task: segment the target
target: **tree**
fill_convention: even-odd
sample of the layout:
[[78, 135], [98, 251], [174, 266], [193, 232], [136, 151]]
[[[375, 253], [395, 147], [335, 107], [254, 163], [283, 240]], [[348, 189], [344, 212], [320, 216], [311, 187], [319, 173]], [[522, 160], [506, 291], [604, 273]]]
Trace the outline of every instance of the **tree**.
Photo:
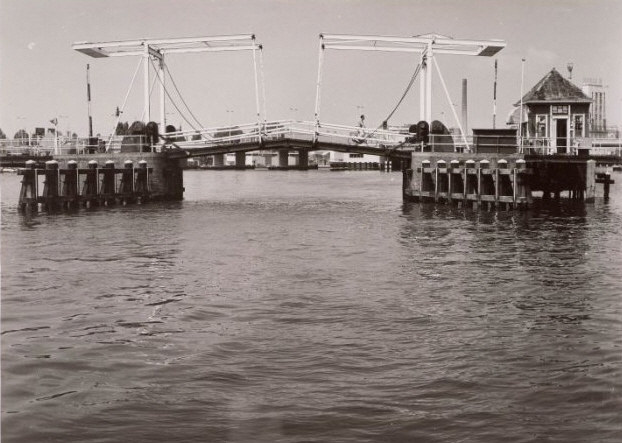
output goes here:
[[128, 135], [128, 130], [129, 126], [127, 122], [124, 123], [120, 122], [118, 122], [115, 131], [115, 135]]
[[21, 129], [13, 136], [14, 140], [20, 140], [20, 143], [23, 144], [28, 143], [29, 138], [28, 134], [25, 129]]
[[145, 124], [141, 121], [135, 121], [129, 126], [128, 130], [128, 134], [131, 135], [144, 135], [145, 131]]
[[0, 139], [6, 139], [6, 136], [4, 132], [0, 129]]

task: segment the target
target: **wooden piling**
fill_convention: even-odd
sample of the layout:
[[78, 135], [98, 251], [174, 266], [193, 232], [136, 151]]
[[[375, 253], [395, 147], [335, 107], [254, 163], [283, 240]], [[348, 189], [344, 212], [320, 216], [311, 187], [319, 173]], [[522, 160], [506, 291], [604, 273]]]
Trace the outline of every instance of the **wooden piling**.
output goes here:
[[[59, 163], [53, 160], [46, 163], [45, 169], [37, 169], [34, 161], [27, 163], [26, 168], [18, 170], [18, 174], [23, 176], [18, 205], [19, 210], [38, 210], [39, 205], [45, 210], [53, 210], [63, 208], [75, 208], [82, 206], [89, 208], [96, 205], [112, 205], [118, 202], [125, 204], [145, 201], [152, 198], [150, 182], [151, 168], [147, 168], [147, 161], [141, 160], [138, 168], [134, 168], [133, 161], [125, 161], [123, 169], [116, 169], [113, 161], [107, 161], [103, 169], [98, 168], [98, 163], [94, 160], [89, 161], [87, 170], [78, 168], [78, 162], [70, 160], [66, 162], [66, 168], [59, 169]], [[38, 189], [39, 175], [44, 176], [43, 191], [40, 195]]]
[[588, 202], [594, 201], [596, 183], [602, 183], [604, 195], [609, 196], [611, 183], [605, 176], [597, 180], [595, 172], [595, 162], [583, 158], [568, 156], [513, 154], [505, 154], [503, 159], [499, 155], [480, 153], [423, 153], [415, 152], [412, 157], [412, 172], [404, 175], [406, 182], [403, 187], [403, 193], [408, 200], [458, 203], [463, 208], [465, 203], [476, 208], [507, 210], [528, 208], [536, 199], [548, 200], [552, 203], [566, 199], [583, 199]]
[[38, 193], [38, 177], [36, 169], [36, 162], [33, 160], [28, 160], [25, 165], [26, 167], [22, 172], [23, 177], [22, 179], [18, 207], [22, 210], [38, 210], [38, 205], [37, 199]]

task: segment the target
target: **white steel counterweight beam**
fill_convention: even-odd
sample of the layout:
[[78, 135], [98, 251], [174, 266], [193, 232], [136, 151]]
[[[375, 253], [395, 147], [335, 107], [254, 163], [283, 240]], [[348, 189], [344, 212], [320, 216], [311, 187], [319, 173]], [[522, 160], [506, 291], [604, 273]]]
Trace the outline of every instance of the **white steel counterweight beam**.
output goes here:
[[426, 106], [425, 102], [426, 92], [426, 83], [428, 68], [429, 59], [428, 58], [427, 53], [423, 53], [421, 66], [420, 85], [420, 115], [419, 120], [426, 120]]
[[265, 83], [265, 75], [263, 59], [263, 49], [262, 45], [259, 46], [260, 52], [259, 51], [260, 68], [261, 82], [262, 94], [263, 116], [264, 123], [267, 122], [266, 96]]
[[316, 85], [316, 100], [314, 118], [315, 116], [315, 132], [313, 141], [315, 142], [317, 140], [317, 136], [319, 129], [319, 116], [321, 93], [321, 87], [322, 67], [323, 63], [324, 51], [323, 35], [320, 33], [319, 50], [318, 67], [318, 71]]
[[427, 52], [428, 58], [428, 64], [427, 69], [425, 73], [426, 80], [425, 103], [425, 121], [431, 124], [432, 120], [432, 68], [431, 64], [435, 62], [432, 42], [428, 42]]
[[101, 58], [125, 56], [139, 56], [144, 63], [143, 71], [144, 83], [144, 110], [143, 115], [147, 122], [151, 120], [150, 101], [150, 59], [159, 60], [159, 68], [154, 67], [154, 72], [160, 80], [160, 119], [163, 131], [166, 121], [165, 104], [167, 95], [164, 83], [164, 55], [174, 53], [191, 53], [214, 52], [237, 51], [252, 50], [255, 67], [255, 97], [258, 116], [259, 110], [258, 86], [255, 50], [262, 48], [260, 44], [256, 43], [254, 34], [240, 34], [240, 35], [187, 38], [155, 39], [144, 39], [124, 41], [98, 42], [77, 42], [72, 45], [73, 49], [86, 55], [96, 58]]
[[143, 59], [144, 63], [143, 77], [144, 86], [143, 84], [144, 98], [144, 110], [143, 114], [147, 122], [151, 121], [150, 120], [150, 96], [149, 73], [149, 62], [150, 54], [148, 45], [144, 45]]
[[159, 70], [159, 74], [158, 74], [160, 82], [160, 120], [161, 124], [160, 128], [160, 132], [165, 133], [166, 131], [166, 116], [165, 107], [166, 103], [165, 96], [166, 93], [165, 86], [164, 57], [159, 60], [159, 64], [158, 66]]
[[[254, 44], [253, 46], [252, 52], [253, 54], [254, 82], [255, 86], [255, 96], [256, 110], [257, 126], [259, 141], [261, 142], [262, 137], [260, 128], [261, 124], [260, 104], [259, 97], [259, 90], [258, 75], [256, 53], [256, 49]], [[254, 41], [254, 35], [253, 38]]]
[[461, 40], [437, 34], [427, 34], [411, 37], [380, 36], [374, 35], [347, 35], [321, 34], [320, 68], [318, 70], [318, 89], [316, 101], [316, 119], [319, 112], [320, 82], [320, 74], [323, 49], [398, 52], [416, 52], [422, 54], [422, 63], [420, 83], [420, 104], [419, 109], [420, 119], [431, 123], [432, 115], [432, 73], [435, 55], [442, 54], [481, 56], [492, 56], [505, 47], [506, 43], [500, 40]]

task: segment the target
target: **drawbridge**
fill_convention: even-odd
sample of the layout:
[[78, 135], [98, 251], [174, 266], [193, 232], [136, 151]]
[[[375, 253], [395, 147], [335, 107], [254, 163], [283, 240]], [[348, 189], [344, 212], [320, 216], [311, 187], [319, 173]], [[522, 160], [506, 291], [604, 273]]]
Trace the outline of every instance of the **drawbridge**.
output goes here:
[[[159, 123], [147, 123], [139, 135], [145, 138], [139, 144], [149, 144], [149, 150], [167, 152], [170, 157], [177, 158], [266, 150], [297, 150], [301, 153], [312, 151], [326, 151], [349, 152], [408, 159], [420, 140], [418, 129], [390, 127], [387, 123], [400, 105], [418, 77], [420, 81], [420, 132], [429, 131], [432, 120], [432, 72], [435, 68], [450, 103], [449, 93], [435, 58], [435, 54], [447, 54], [491, 57], [506, 45], [500, 40], [459, 40], [436, 34], [407, 37], [320, 34], [314, 121], [275, 120], [269, 122], [266, 117], [265, 94], [263, 75], [263, 46], [257, 42], [254, 34], [243, 35], [172, 39], [147, 39], [128, 41], [93, 43], [80, 42], [73, 45], [75, 50], [95, 58], [126, 56], [139, 56], [139, 61], [130, 90], [142, 64], [144, 100], [143, 118], [145, 122], [152, 122], [152, 90], [159, 84]], [[166, 82], [167, 67], [166, 62], [167, 54], [219, 52], [226, 51], [250, 51], [253, 57], [255, 108], [256, 122], [207, 128], [202, 126], [179, 94], [182, 103], [188, 109], [184, 112], [195, 120], [184, 118], [192, 130], [178, 131], [166, 123], [166, 107], [170, 101], [183, 117], [182, 108], [173, 101], [171, 86], [179, 93], [174, 81]], [[402, 97], [380, 126], [375, 129], [334, 124], [320, 120], [322, 80], [324, 53], [328, 50], [382, 51], [413, 53], [418, 64]], [[462, 152], [471, 150], [470, 143], [463, 131], [454, 107], [450, 106], [461, 133], [451, 136], [452, 146], [458, 146]], [[107, 150], [112, 151], [121, 141], [113, 135], [107, 140]], [[129, 94], [129, 89], [121, 108], [117, 110], [117, 127]]]

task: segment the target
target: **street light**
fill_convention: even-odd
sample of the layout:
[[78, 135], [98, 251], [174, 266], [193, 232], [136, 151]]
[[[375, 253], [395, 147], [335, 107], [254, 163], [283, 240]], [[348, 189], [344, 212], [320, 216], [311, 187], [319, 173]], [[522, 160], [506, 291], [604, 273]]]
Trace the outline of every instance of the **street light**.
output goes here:
[[59, 115], [58, 119], [63, 119], [65, 124], [64, 125], [66, 133], [69, 132], [69, 128], [68, 117], [67, 115]]
[[228, 115], [229, 125], [228, 123], [229, 129], [229, 138], [231, 138], [232, 132], [232, 115], [234, 111], [233, 109], [226, 109], [226, 111]]
[[295, 107], [290, 107], [289, 110], [293, 112], [294, 118], [295, 121], [296, 119], [296, 112], [299, 110]]

